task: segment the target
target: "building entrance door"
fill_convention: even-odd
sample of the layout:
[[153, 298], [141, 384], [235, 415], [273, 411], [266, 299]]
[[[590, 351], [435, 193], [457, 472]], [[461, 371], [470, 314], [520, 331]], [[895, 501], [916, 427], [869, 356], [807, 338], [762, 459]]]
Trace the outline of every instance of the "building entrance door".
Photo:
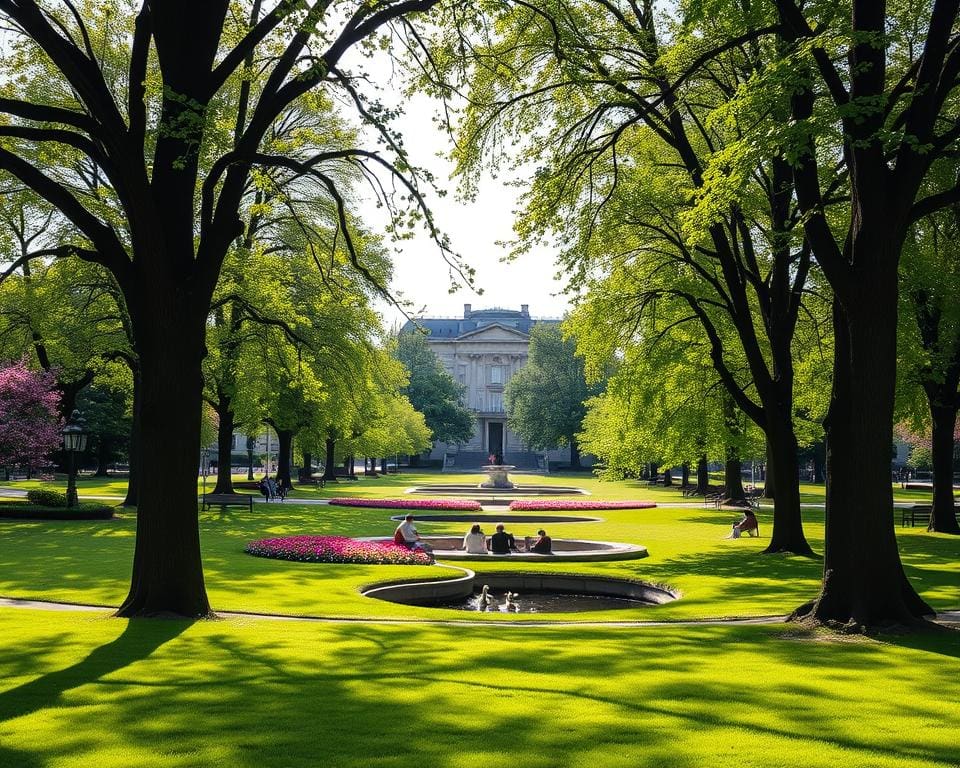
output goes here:
[[497, 459], [502, 461], [503, 447], [503, 423], [499, 422], [488, 422], [488, 449], [490, 454], [500, 458]]

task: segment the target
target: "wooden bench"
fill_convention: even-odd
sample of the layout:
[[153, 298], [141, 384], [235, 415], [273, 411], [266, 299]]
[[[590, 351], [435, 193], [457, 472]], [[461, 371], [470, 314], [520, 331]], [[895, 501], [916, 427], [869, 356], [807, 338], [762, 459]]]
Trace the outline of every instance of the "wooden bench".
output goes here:
[[254, 496], [245, 494], [204, 494], [202, 498], [202, 510], [207, 510], [213, 505], [217, 505], [222, 507], [233, 506], [246, 506], [252, 513]]
[[932, 505], [916, 504], [902, 509], [902, 514], [901, 525], [913, 527], [918, 523], [929, 525], [932, 513]]

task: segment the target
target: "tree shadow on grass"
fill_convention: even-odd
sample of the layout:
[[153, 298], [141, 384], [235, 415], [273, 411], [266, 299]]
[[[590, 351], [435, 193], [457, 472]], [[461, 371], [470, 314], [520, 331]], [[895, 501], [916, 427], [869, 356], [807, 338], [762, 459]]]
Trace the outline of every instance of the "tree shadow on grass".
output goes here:
[[92, 650], [85, 658], [66, 668], [44, 674], [28, 682], [0, 693], [0, 722], [24, 716], [39, 710], [60, 705], [66, 692], [98, 680], [149, 656], [161, 646], [182, 634], [193, 622], [188, 621], [155, 619], [151, 620], [128, 620], [120, 635], [108, 643]]

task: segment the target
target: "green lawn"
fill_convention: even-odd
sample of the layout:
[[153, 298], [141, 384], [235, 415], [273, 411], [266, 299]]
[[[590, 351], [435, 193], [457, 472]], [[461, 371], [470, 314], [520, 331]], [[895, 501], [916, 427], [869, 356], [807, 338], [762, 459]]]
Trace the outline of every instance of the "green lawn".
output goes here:
[[[441, 576], [437, 568], [352, 566], [289, 563], [244, 556], [243, 543], [255, 537], [298, 533], [391, 534], [388, 511], [288, 503], [200, 515], [208, 591], [215, 609], [335, 617], [335, 623], [232, 619], [211, 622], [123, 621], [100, 615], [0, 608], [0, 767], [67, 766], [582, 766], [836, 766], [956, 766], [960, 761], [960, 633], [948, 632], [849, 640], [795, 634], [790, 626], [530, 627], [370, 623], [356, 619], [504, 619], [508, 616], [398, 606], [361, 597], [361, 586], [392, 578]], [[647, 498], [662, 502], [657, 509], [599, 512], [605, 522], [549, 525], [551, 535], [642, 543], [651, 557], [622, 563], [565, 564], [563, 571], [603, 573], [669, 584], [683, 593], [674, 604], [643, 609], [574, 615], [575, 620], [673, 619], [782, 614], [815, 594], [822, 562], [803, 558], [759, 555], [770, 532], [770, 510], [760, 511], [761, 539], [723, 540], [735, 512], [664, 506], [683, 499], [676, 490], [553, 475], [546, 482], [581, 485], [602, 498]], [[122, 510], [117, 520], [102, 522], [0, 522], [0, 595], [115, 605], [126, 595], [136, 514]], [[960, 538], [897, 528], [907, 575], [936, 609], [960, 608]], [[397, 496], [413, 482], [454, 482], [458, 476], [414, 473], [340, 484], [315, 495]], [[806, 531], [815, 549], [822, 552], [823, 512], [805, 511]], [[420, 524], [423, 533], [463, 533], [467, 524]], [[511, 525], [520, 536], [537, 526]], [[479, 565], [476, 570], [523, 566]]]

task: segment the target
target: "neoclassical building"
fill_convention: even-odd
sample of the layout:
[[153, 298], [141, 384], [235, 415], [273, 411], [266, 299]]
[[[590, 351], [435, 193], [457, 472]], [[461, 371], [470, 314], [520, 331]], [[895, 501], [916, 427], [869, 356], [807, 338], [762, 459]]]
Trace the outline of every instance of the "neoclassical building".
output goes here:
[[[417, 323], [428, 331], [428, 343], [452, 377], [465, 387], [464, 404], [475, 413], [476, 429], [470, 441], [460, 447], [439, 443], [435, 447], [430, 459], [446, 460], [448, 467], [473, 468], [485, 462], [490, 454], [502, 454], [506, 462], [526, 467], [542, 464], [543, 454], [531, 452], [521, 439], [507, 427], [503, 392], [507, 382], [527, 361], [530, 328], [537, 323], [558, 324], [558, 319], [531, 319], [528, 305], [521, 305], [520, 311], [496, 308], [473, 310], [471, 304], [465, 304], [462, 318], [419, 318]], [[565, 452], [549, 452], [550, 460], [563, 460]], [[413, 331], [415, 326], [409, 321], [402, 330]]]

